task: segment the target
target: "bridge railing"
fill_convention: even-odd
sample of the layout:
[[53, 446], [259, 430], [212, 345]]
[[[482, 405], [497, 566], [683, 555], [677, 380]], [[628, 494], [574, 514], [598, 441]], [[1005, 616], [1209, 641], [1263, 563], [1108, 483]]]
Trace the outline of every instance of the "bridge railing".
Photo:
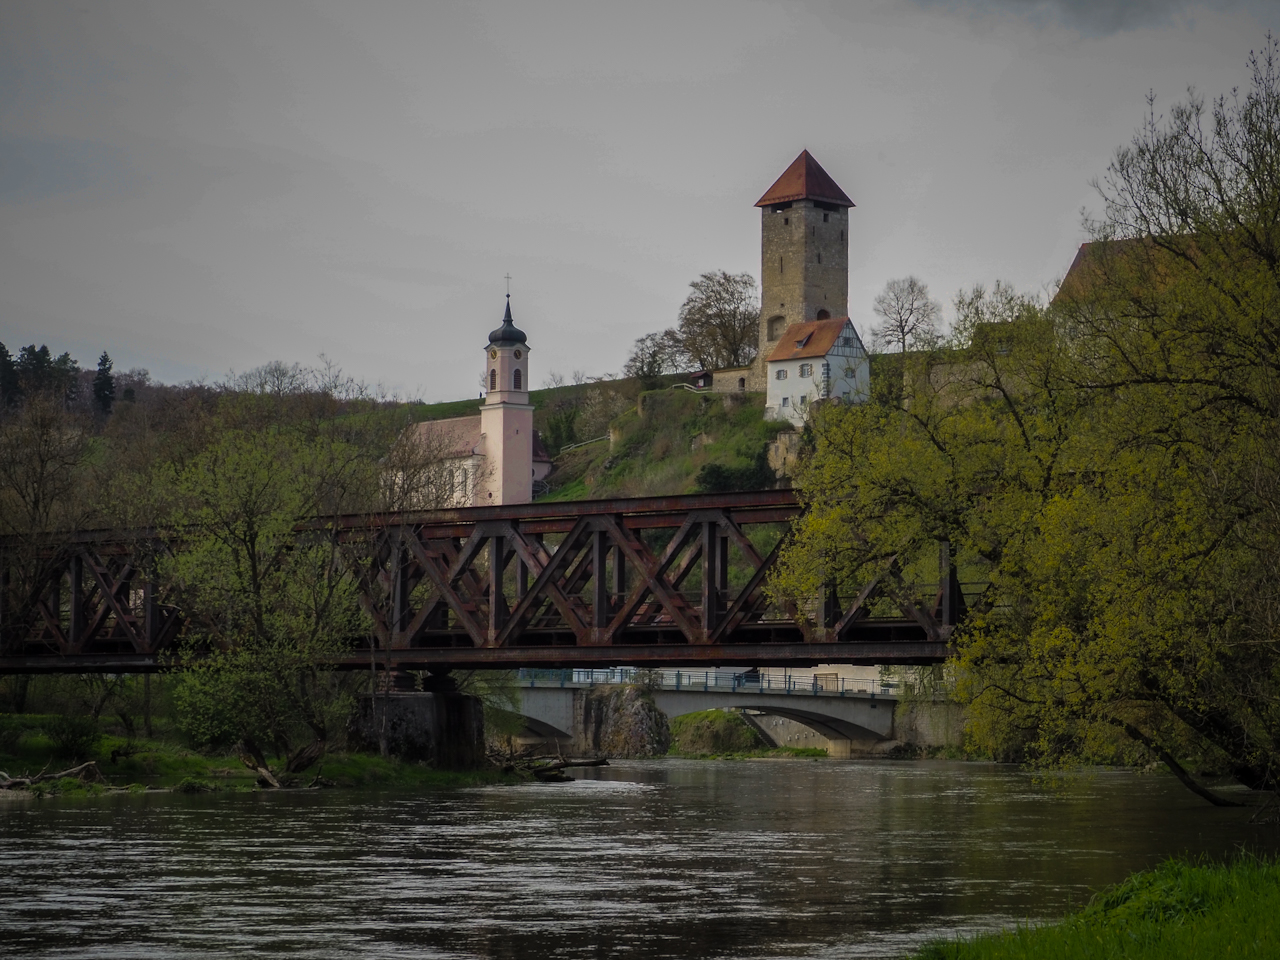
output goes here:
[[849, 678], [819, 671], [809, 672], [779, 669], [738, 670], [724, 669], [702, 670], [667, 669], [644, 671], [631, 667], [614, 667], [605, 669], [521, 669], [516, 676], [522, 687], [603, 686], [630, 683], [643, 679], [663, 690], [798, 694], [841, 696], [849, 694], [867, 694], [896, 697], [903, 693], [901, 682], [872, 678]]

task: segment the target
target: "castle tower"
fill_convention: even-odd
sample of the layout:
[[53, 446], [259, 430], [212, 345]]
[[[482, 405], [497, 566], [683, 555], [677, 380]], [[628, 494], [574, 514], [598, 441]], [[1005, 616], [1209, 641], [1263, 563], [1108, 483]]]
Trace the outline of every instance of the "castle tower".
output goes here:
[[762, 209], [762, 237], [760, 345], [757, 363], [763, 373], [765, 361], [788, 326], [795, 323], [848, 316], [848, 210], [855, 205], [811, 155], [805, 149], [755, 205]]
[[533, 408], [528, 397], [528, 347], [525, 334], [513, 324], [508, 294], [506, 310], [502, 325], [489, 334], [486, 350], [486, 398], [481, 410], [481, 425], [488, 476], [475, 500], [476, 506], [526, 503], [532, 500], [533, 468]]

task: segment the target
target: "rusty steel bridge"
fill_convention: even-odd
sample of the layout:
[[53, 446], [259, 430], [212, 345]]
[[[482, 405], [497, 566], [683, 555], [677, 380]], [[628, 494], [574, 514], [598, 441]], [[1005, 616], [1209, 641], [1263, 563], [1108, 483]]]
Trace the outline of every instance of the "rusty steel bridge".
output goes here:
[[[904, 583], [895, 566], [843, 597], [831, 587], [805, 605], [771, 602], [765, 588], [799, 507], [791, 490], [568, 502], [337, 517], [297, 528], [332, 538], [372, 626], [367, 636], [353, 637], [351, 655], [337, 666], [367, 669], [373, 661], [392, 669], [715, 665], [928, 664], [947, 658], [951, 631], [964, 611], [964, 601], [945, 543], [940, 544], [940, 582], [920, 588]], [[181, 653], [185, 614], [154, 575], [156, 555], [173, 548], [173, 540], [137, 531], [88, 531], [48, 539], [20, 557], [15, 543], [0, 542], [0, 672], [142, 672], [159, 669]], [[19, 578], [15, 564], [34, 556], [39, 575]]]

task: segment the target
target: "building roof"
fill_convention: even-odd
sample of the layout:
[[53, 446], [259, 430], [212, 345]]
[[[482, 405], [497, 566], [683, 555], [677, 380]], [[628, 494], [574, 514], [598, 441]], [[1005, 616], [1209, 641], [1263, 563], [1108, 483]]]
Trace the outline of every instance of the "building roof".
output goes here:
[[767, 358], [768, 362], [782, 361], [807, 358], [818, 358], [826, 356], [835, 344], [846, 325], [850, 324], [849, 317], [794, 323], [787, 328], [774, 350]]
[[828, 202], [845, 207], [855, 207], [853, 202], [809, 153], [805, 149], [754, 205], [758, 207], [804, 199], [810, 199]]
[[527, 344], [526, 334], [514, 325], [510, 307], [510, 297], [508, 293], [504, 318], [501, 326], [490, 333], [488, 338], [491, 345], [500, 345]]
[[473, 416], [421, 422], [411, 426], [414, 439], [423, 446], [425, 451], [432, 456], [447, 459], [465, 458], [480, 453], [481, 427], [481, 416]]
[[[445, 460], [461, 459], [476, 455], [484, 455], [481, 445], [481, 415], [422, 422], [410, 426], [414, 439], [418, 441], [429, 456]], [[532, 444], [532, 461], [537, 462], [552, 462], [537, 430], [534, 430]]]

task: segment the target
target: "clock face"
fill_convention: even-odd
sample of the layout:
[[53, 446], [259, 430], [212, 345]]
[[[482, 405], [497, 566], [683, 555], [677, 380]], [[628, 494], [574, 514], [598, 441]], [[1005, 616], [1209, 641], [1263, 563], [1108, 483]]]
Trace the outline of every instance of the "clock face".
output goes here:
[[497, 352], [495, 349], [491, 349], [489, 352], [490, 359], [497, 359]]
[[516, 349], [514, 352], [514, 356], [516, 360], [521, 359], [523, 355], [521, 349]]

